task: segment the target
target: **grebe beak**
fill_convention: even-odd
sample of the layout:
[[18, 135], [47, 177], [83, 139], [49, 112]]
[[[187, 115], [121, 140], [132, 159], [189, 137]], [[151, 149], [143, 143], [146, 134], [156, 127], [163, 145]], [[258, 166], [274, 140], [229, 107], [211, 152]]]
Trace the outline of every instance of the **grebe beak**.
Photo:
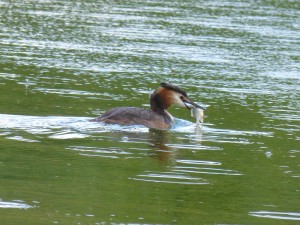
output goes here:
[[203, 110], [205, 110], [207, 109], [203, 106], [201, 106], [186, 98], [181, 100], [183, 101], [183, 102], [186, 107], [186, 108], [191, 109], [197, 107], [195, 108], [199, 108]]

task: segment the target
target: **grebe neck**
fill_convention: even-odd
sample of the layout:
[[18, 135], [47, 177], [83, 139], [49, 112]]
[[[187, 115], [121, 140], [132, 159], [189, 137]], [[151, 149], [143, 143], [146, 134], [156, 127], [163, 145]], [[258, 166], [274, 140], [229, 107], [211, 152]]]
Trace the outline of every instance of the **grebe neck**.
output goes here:
[[165, 111], [169, 106], [165, 104], [165, 101], [163, 101], [162, 96], [161, 96], [158, 94], [155, 93], [151, 95], [150, 102], [151, 110], [159, 114], [165, 115]]
[[165, 100], [164, 102], [162, 98], [160, 95], [157, 95], [153, 94], [150, 99], [150, 103], [151, 109], [152, 111], [163, 116], [165, 120], [168, 124], [172, 124], [174, 119], [173, 119], [172, 115], [168, 112], [166, 110], [170, 105], [167, 104]]

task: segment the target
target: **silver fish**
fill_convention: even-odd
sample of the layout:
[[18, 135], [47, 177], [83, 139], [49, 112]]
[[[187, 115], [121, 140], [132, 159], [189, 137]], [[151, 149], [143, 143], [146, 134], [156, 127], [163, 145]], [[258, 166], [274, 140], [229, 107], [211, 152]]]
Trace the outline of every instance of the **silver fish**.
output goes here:
[[192, 116], [196, 118], [196, 124], [203, 123], [204, 114], [204, 110], [200, 108], [195, 107], [191, 109], [191, 116]]

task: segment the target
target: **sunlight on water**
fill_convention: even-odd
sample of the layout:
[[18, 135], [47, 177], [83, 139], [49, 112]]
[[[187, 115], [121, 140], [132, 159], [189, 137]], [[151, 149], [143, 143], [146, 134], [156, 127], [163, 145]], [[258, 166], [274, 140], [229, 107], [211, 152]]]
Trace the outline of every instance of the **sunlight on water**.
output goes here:
[[7, 139], [19, 141], [24, 142], [40, 142], [37, 140], [35, 140], [24, 138], [21, 136], [10, 136], [12, 137], [7, 137]]
[[[0, 86], [1, 198], [0, 204], [1, 212], [0, 221], [4, 224], [181, 224], [267, 224], [297, 223], [299, 219], [299, 188], [300, 94], [299, 1], [229, 1], [225, 0], [201, 1], [93, 1], [23, 1], [0, 1], [1, 16], [0, 21]], [[89, 121], [110, 108], [124, 106], [149, 108], [149, 97], [161, 82], [169, 82], [180, 86], [192, 100], [208, 107], [203, 124], [197, 125], [186, 108], [170, 107], [169, 112], [175, 117], [175, 122], [170, 130], [154, 130], [139, 126], [108, 125]]]
[[[202, 167], [186, 166], [175, 166], [174, 171], [188, 173], [199, 173], [215, 175], [232, 175], [234, 176], [239, 175], [243, 175], [237, 171], [225, 169], [219, 168], [212, 168]], [[215, 163], [212, 165], [216, 165]]]
[[196, 160], [177, 160], [178, 163], [186, 164], [197, 165], [222, 165], [218, 162], [202, 161]]
[[122, 156], [125, 157], [128, 155], [132, 155], [134, 153], [124, 151], [122, 148], [110, 147], [106, 148], [102, 148], [83, 146], [72, 146], [67, 149], [69, 149], [73, 151], [77, 151], [81, 154], [80, 155], [86, 156], [97, 157], [104, 157], [117, 158]]
[[[5, 129], [17, 129], [25, 131], [32, 134], [44, 134], [51, 138], [58, 139], [68, 139], [85, 138], [90, 136], [95, 133], [98, 133], [114, 131], [139, 132], [147, 132], [149, 129], [141, 126], [125, 126], [125, 127], [117, 125], [105, 125], [101, 123], [88, 121], [92, 118], [76, 117], [58, 117], [53, 116], [47, 117], [27, 116], [19, 115], [10, 115], [0, 114], [0, 128]], [[12, 139], [23, 141], [35, 142], [37, 140], [32, 140], [24, 138], [20, 136], [16, 136], [7, 138]]]
[[253, 211], [255, 212], [250, 212], [249, 215], [257, 217], [268, 218], [272, 219], [289, 220], [295, 220], [299, 221], [300, 219], [300, 213], [296, 212], [281, 212], [263, 211]]
[[0, 208], [13, 209], [27, 209], [35, 207], [36, 206], [31, 206], [27, 204], [26, 204], [22, 201], [16, 200], [11, 202], [1, 201], [0, 199]]
[[160, 183], [174, 184], [193, 185], [206, 185], [210, 183], [205, 180], [206, 179], [192, 177], [179, 173], [174, 173], [167, 173], [155, 174], [153, 173], [138, 175], [134, 178], [129, 178], [131, 179], [139, 181], [149, 182]]
[[90, 135], [82, 134], [74, 133], [71, 131], [62, 131], [64, 132], [60, 132], [49, 136], [49, 138], [58, 139], [75, 139], [82, 138], [86, 138]]

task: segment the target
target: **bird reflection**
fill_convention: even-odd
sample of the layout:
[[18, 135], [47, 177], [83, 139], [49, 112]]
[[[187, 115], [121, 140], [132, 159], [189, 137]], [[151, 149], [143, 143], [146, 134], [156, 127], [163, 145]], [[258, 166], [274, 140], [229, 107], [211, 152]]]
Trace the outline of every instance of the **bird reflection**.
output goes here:
[[[200, 125], [196, 125], [194, 128], [190, 127], [188, 133], [184, 132], [182, 133], [182, 137], [180, 140], [178, 137], [178, 133], [174, 131], [170, 130], [150, 129], [146, 133], [134, 132], [120, 132], [112, 133], [114, 137], [124, 143], [140, 143], [148, 145], [147, 152], [148, 156], [155, 159], [164, 164], [175, 164], [178, 153], [178, 149], [188, 148], [187, 142], [193, 145], [201, 145], [202, 139], [202, 135], [203, 131]], [[182, 139], [182, 143], [180, 142]]]
[[[149, 129], [149, 142], [153, 148], [153, 150], [149, 151], [149, 156], [157, 159], [161, 162], [169, 164], [176, 161], [177, 149], [176, 147], [172, 147], [171, 148], [172, 144], [170, 141], [170, 136], [171, 134], [169, 130], [163, 130]], [[197, 144], [201, 144], [203, 131], [201, 127], [202, 126], [196, 125], [195, 130], [195, 134], [190, 136], [194, 142], [195, 140]]]
[[170, 159], [174, 158], [174, 156], [176, 153], [176, 149], [170, 147], [166, 144], [169, 142], [169, 133], [167, 130], [163, 130], [149, 129], [149, 142], [150, 144], [153, 148], [153, 150], [149, 151], [149, 155], [150, 157], [158, 159], [161, 162], [167, 163], [173, 160]]

